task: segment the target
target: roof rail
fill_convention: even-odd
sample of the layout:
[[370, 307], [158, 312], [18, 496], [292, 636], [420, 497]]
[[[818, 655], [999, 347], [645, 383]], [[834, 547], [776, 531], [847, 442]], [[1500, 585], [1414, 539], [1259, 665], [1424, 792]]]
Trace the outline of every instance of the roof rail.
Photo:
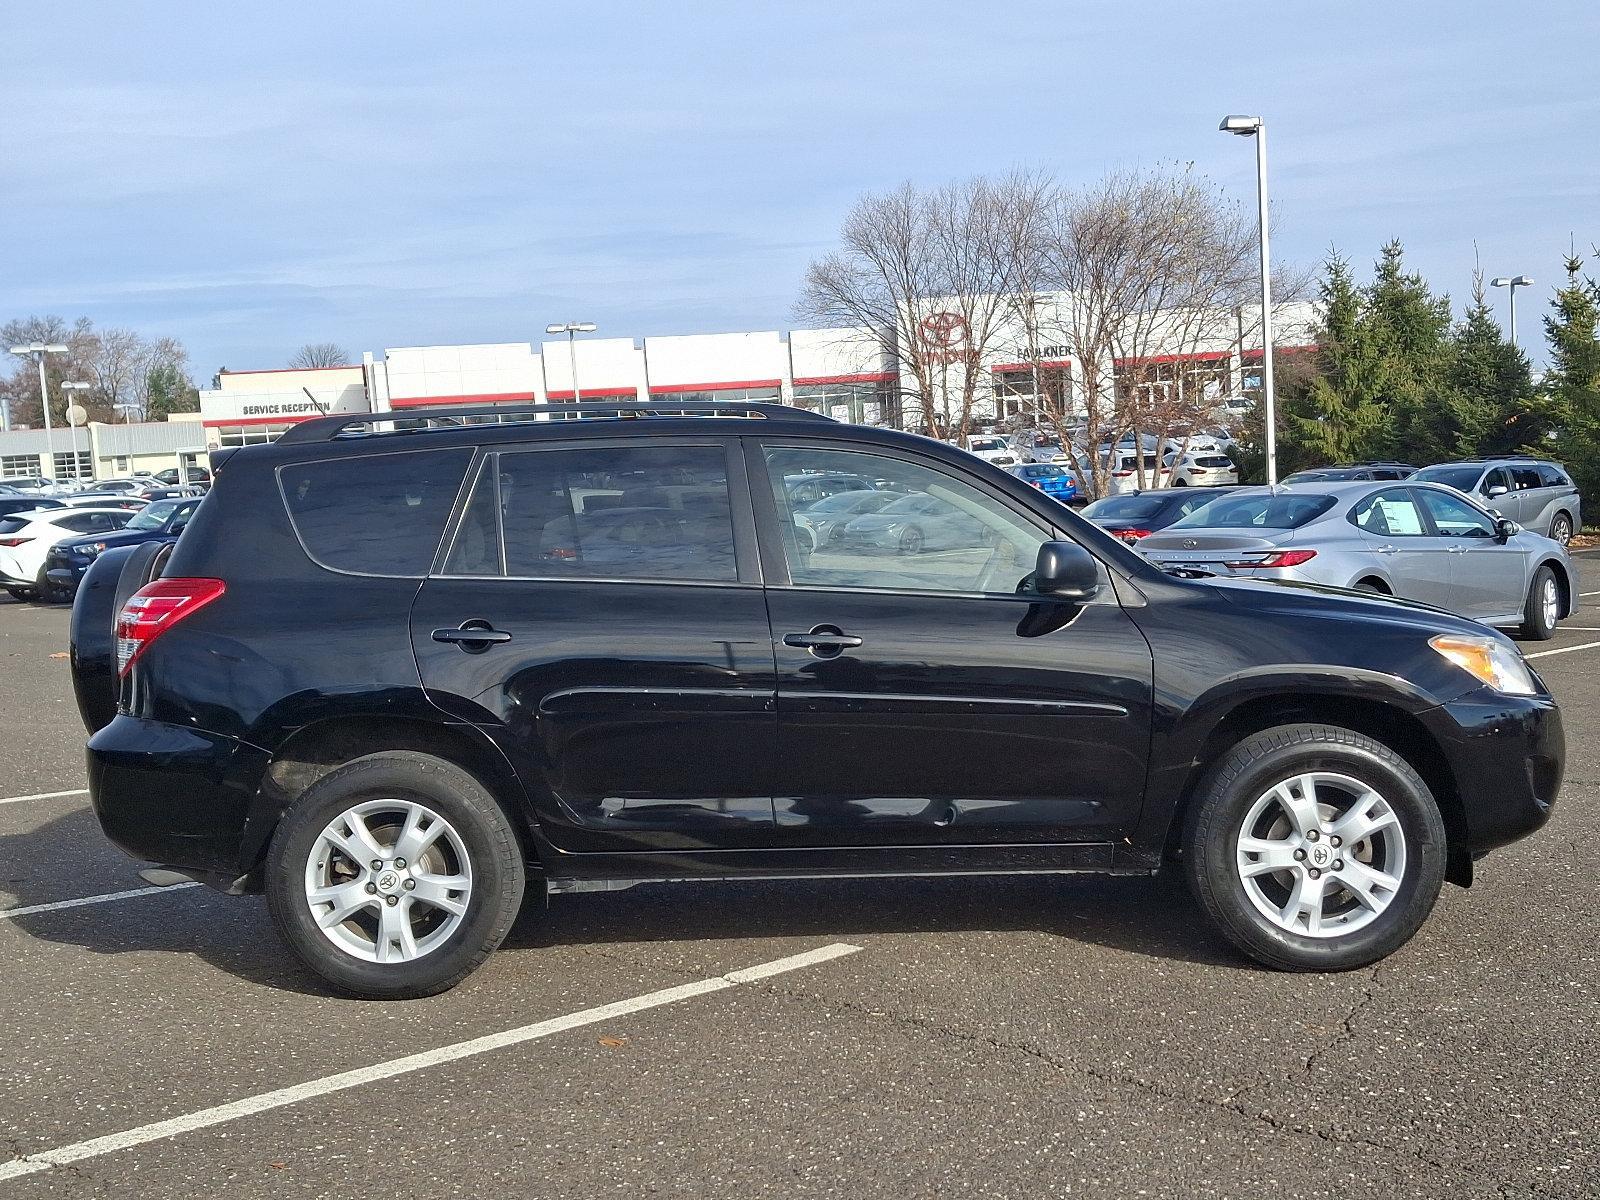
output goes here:
[[[531, 403], [413, 407], [382, 412], [351, 413], [315, 418], [295, 424], [277, 439], [280, 444], [330, 441], [349, 436], [373, 436], [377, 431], [369, 427], [385, 424], [439, 423], [447, 427], [459, 427], [461, 417], [502, 417], [517, 420], [536, 420], [539, 414], [627, 419], [679, 416], [712, 416], [767, 419], [792, 419], [832, 422], [832, 418], [818, 412], [772, 403], [706, 402], [631, 402]], [[421, 433], [428, 425], [411, 428], [396, 428], [385, 433]], [[354, 432], [365, 426], [369, 428], [366, 435]]]
[[1467, 462], [1515, 461], [1549, 463], [1553, 465], [1561, 465], [1560, 460], [1541, 455], [1514, 453], [1505, 454], [1465, 456], [1451, 461]]

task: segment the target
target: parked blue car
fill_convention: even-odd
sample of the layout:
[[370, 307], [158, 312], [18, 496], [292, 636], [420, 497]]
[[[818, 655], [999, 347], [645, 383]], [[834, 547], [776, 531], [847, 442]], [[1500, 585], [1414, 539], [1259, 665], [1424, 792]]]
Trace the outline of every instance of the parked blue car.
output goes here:
[[119, 531], [68, 538], [51, 547], [46, 555], [45, 566], [48, 594], [40, 598], [48, 601], [69, 599], [74, 595], [85, 572], [99, 554], [114, 547], [131, 546], [152, 541], [175, 541], [201, 502], [201, 496], [176, 499], [158, 500], [147, 505]]
[[1009, 472], [1063, 503], [1072, 504], [1078, 502], [1080, 493], [1076, 476], [1070, 469], [1054, 463], [1026, 463], [1007, 468]]

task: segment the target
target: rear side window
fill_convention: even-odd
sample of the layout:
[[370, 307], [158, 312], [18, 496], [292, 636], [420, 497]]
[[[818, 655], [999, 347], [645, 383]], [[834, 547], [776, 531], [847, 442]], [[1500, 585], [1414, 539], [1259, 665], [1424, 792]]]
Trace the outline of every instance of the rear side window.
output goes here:
[[1563, 487], [1568, 485], [1567, 480], [1559, 469], [1550, 465], [1541, 465], [1537, 468], [1542, 486], [1551, 487]]
[[345, 572], [396, 577], [426, 576], [473, 453], [468, 447], [331, 459], [283, 466], [279, 471], [279, 485], [294, 528], [308, 554], [322, 566]]
[[734, 582], [737, 578], [726, 453], [721, 446], [639, 446], [508, 452], [492, 456], [480, 474], [446, 562], [447, 575]]

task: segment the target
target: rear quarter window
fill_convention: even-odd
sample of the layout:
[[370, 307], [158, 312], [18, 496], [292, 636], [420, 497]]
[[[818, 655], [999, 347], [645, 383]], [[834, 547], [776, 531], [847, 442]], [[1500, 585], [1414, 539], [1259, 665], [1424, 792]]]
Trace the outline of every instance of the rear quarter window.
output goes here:
[[427, 574], [472, 456], [468, 447], [328, 459], [283, 466], [278, 471], [279, 488], [293, 526], [307, 554], [320, 565], [343, 572], [384, 576], [419, 577]]

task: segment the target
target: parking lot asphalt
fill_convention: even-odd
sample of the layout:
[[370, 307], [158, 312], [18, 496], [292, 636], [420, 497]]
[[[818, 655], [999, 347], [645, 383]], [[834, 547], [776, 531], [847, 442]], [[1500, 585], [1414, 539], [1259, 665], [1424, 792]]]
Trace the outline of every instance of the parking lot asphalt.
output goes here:
[[[287, 959], [259, 897], [227, 898], [198, 886], [98, 900], [145, 887], [133, 864], [102, 839], [86, 803], [79, 727], [64, 658], [67, 610], [0, 602], [0, 940], [4, 1054], [0, 1056], [0, 1197], [386, 1195], [689, 1196], [1592, 1196], [1600, 1193], [1600, 960], [1594, 850], [1600, 837], [1600, 554], [1581, 555], [1595, 594], [1550, 643], [1524, 646], [1565, 707], [1568, 778], [1555, 818], [1543, 831], [1484, 860], [1471, 891], [1449, 887], [1418, 938], [1378, 967], [1342, 975], [1281, 975], [1250, 966], [1206, 929], [1180, 881], [1093, 878], [695, 885], [565, 897], [529, 906], [507, 946], [459, 990], [423, 1001], [382, 1004], [336, 999]], [[764, 964], [791, 968], [761, 979], [727, 975]]]

